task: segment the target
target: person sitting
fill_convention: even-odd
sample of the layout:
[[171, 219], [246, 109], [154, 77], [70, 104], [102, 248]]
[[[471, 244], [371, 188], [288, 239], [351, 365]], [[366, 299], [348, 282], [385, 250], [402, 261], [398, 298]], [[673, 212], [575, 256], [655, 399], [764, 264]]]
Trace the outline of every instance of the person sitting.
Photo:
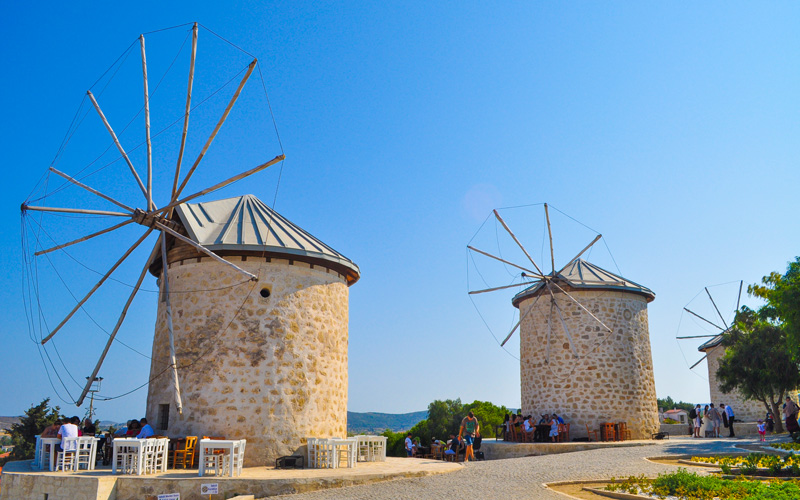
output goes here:
[[526, 419], [523, 424], [523, 429], [528, 440], [532, 441], [534, 436], [535, 428], [532, 415], [528, 415]]
[[96, 432], [96, 428], [94, 424], [92, 423], [90, 419], [89, 420], [88, 418], [84, 420], [84, 425], [82, 431], [84, 436], [95, 436]]
[[141, 439], [150, 437], [155, 435], [154, 429], [149, 425], [146, 418], [143, 418], [139, 421], [141, 429], [139, 433], [136, 436], [137, 439]]
[[78, 426], [71, 422], [78, 418], [76, 416], [62, 424], [58, 432], [57, 437], [61, 438], [62, 442], [57, 447], [57, 451], [73, 452], [77, 450], [77, 443], [73, 442], [66, 446], [65, 439], [79, 437], [79, 431]]
[[57, 419], [53, 424], [49, 426], [44, 429], [41, 435], [42, 438], [53, 438], [57, 437], [62, 424], [62, 419]]
[[78, 435], [79, 437], [83, 436], [83, 432], [81, 428], [81, 423], [80, 419], [76, 416], [72, 416], [74, 417], [71, 417], [70, 422], [78, 428]]
[[126, 432], [125, 436], [128, 437], [136, 437], [139, 432], [140, 432], [141, 426], [138, 420], [131, 420], [128, 426], [127, 432]]
[[455, 455], [458, 453], [460, 442], [459, 438], [452, 434], [451, 434], [449, 439], [447, 443], [448, 448], [445, 452], [445, 455]]
[[502, 436], [505, 441], [509, 440], [510, 432], [510, 418], [511, 420], [510, 414], [506, 413], [504, 417], [503, 426], [503, 436]]

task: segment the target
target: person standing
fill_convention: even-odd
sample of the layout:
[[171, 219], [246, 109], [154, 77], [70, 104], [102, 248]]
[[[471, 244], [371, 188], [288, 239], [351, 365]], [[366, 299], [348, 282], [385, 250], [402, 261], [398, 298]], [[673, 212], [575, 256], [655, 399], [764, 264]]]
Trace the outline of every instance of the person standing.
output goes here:
[[729, 437], [735, 437], [734, 426], [734, 419], [735, 421], [734, 412], [730, 404], [724, 405], [724, 409], [728, 419]]
[[766, 425], [763, 421], [762, 419], [759, 419], [757, 424], [757, 428], [760, 439], [761, 442], [765, 442], [766, 429]]
[[405, 448], [407, 455], [409, 458], [413, 456], [413, 444], [411, 436], [413, 436], [409, 432], [405, 439]]
[[709, 418], [711, 422], [712, 428], [712, 432], [715, 438], [720, 438], [720, 427], [722, 420], [718, 409], [714, 407], [714, 404], [712, 403], [709, 410]]
[[465, 461], [469, 461], [470, 459], [475, 460], [473, 448], [474, 439], [477, 434], [479, 434], [479, 424], [472, 411], [470, 411], [467, 417], [463, 418], [460, 426], [459, 435], [460, 440], [463, 437], [466, 447]]
[[690, 417], [693, 421], [693, 438], [700, 438], [700, 432], [702, 417], [702, 411], [700, 405], [701, 404], [697, 404], [695, 408], [690, 413]]

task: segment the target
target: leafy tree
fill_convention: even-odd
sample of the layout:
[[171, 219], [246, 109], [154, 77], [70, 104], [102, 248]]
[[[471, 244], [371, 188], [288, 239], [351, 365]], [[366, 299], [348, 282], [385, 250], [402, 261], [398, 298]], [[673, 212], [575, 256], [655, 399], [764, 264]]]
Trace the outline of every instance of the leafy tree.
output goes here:
[[35, 456], [35, 450], [36, 436], [40, 434], [46, 427], [52, 425], [59, 417], [60, 408], [57, 406], [53, 408], [49, 407], [49, 398], [45, 398], [41, 403], [33, 406], [25, 412], [19, 423], [13, 424], [10, 430], [12, 440], [15, 447], [6, 461], [13, 461], [30, 459]]
[[763, 277], [761, 285], [756, 284], [748, 286], [748, 293], [766, 300], [767, 304], [759, 309], [759, 314], [765, 319], [780, 325], [784, 328], [791, 342], [789, 346], [795, 361], [800, 361], [800, 257], [796, 257], [794, 261], [789, 263], [785, 274], [781, 275], [776, 272], [772, 272], [767, 276]]
[[[773, 320], [773, 309], [769, 305], [754, 311], [744, 306], [737, 313], [734, 325], [723, 339], [722, 344], [726, 350], [716, 374], [720, 382], [720, 389], [726, 393], [736, 389], [746, 398], [759, 401], [776, 416], [780, 416], [780, 406], [786, 394], [800, 386], [800, 371], [790, 352], [792, 343], [783, 325]], [[783, 432], [781, 418], [776, 418], [776, 432]]]
[[489, 402], [476, 401], [464, 406], [464, 414], [472, 410], [480, 425], [480, 434], [485, 438], [496, 438], [496, 425], [502, 425], [505, 415], [511, 411], [503, 405], [499, 407]]
[[689, 411], [696, 406], [691, 403], [681, 401], [677, 402], [673, 400], [670, 396], [667, 396], [665, 399], [657, 398], [657, 406], [666, 410], [673, 409], [681, 409]]

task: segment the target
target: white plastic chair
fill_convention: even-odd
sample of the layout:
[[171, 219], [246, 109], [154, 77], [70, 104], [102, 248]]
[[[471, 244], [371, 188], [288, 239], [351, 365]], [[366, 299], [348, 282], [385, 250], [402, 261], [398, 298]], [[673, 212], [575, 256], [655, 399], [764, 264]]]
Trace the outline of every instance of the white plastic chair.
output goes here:
[[317, 468], [317, 453], [316, 446], [317, 438], [309, 437], [307, 440], [307, 463], [309, 468]]
[[55, 469], [56, 471], [60, 470], [64, 471], [71, 470], [77, 470], [77, 466], [76, 453], [78, 445], [78, 437], [67, 437], [62, 440], [63, 451], [58, 451], [56, 458]]
[[83, 464], [87, 470], [94, 470], [94, 452], [95, 442], [94, 437], [86, 437], [81, 437], [77, 438], [76, 463], [75, 468], [79, 470]]

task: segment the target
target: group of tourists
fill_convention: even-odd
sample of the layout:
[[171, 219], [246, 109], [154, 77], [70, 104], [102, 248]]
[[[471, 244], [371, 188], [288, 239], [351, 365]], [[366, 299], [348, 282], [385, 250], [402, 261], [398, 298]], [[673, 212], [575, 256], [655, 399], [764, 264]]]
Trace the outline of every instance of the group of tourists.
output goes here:
[[520, 412], [516, 414], [506, 414], [503, 425], [504, 439], [507, 440], [513, 435], [521, 436], [523, 432], [530, 441], [540, 442], [545, 441], [549, 438], [552, 442], [556, 442], [559, 434], [559, 425], [565, 424], [564, 418], [554, 413], [541, 415], [538, 421], [531, 415], [523, 416]]
[[147, 438], [155, 435], [154, 429], [148, 423], [147, 418], [142, 418], [138, 420], [134, 419], [128, 421], [125, 427], [122, 427], [114, 432], [114, 437], [134, 437], [140, 439]]
[[735, 437], [734, 426], [735, 417], [733, 408], [730, 405], [720, 404], [718, 409], [712, 403], [701, 409], [701, 404], [697, 404], [689, 413], [690, 422], [693, 424], [693, 437], [698, 438], [702, 438], [700, 431], [705, 422], [709, 422], [711, 429], [712, 437], [718, 438], [721, 437], [721, 426], [729, 429], [729, 437]]

